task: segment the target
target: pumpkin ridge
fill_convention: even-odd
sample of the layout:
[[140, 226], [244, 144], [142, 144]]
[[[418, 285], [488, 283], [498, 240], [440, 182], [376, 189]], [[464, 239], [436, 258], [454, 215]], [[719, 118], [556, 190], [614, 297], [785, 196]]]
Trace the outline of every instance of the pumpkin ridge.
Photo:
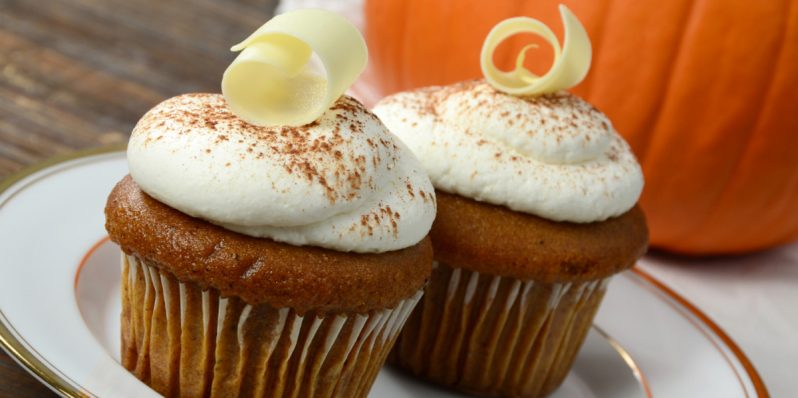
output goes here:
[[[698, 223], [699, 227], [695, 232], [696, 241], [692, 243], [702, 247], [709, 247], [716, 241], [738, 240], [743, 242], [747, 241], [746, 237], [750, 236], [752, 232], [750, 229], [732, 230], [726, 228], [717, 230], [714, 223], [719, 219], [723, 219], [723, 215], [727, 209], [729, 201], [736, 202], [729, 193], [737, 189], [735, 176], [739, 175], [739, 170], [743, 169], [751, 156], [751, 142], [755, 140], [760, 129], [764, 112], [764, 105], [757, 113], [751, 125], [740, 129], [746, 136], [744, 144], [740, 145], [740, 152], [732, 157], [735, 164], [722, 185], [723, 189], [715, 195], [714, 205], [709, 212], [705, 213]], [[783, 26], [780, 30], [780, 35], [778, 41], [776, 56], [770, 66], [766, 88], [761, 91], [760, 98], [750, 101], [754, 103], [765, 103], [775, 88], [776, 80], [776, 72], [780, 65], [786, 49], [787, 23], [783, 20]], [[780, 15], [788, 15], [793, 7], [788, 3], [786, 13]], [[739, 242], [736, 246], [742, 246]], [[715, 235], [711, 234], [714, 229]]]
[[[770, 135], [754, 128], [761, 125], [764, 112], [760, 111], [749, 118], [728, 134], [737, 144], [734, 149], [727, 147], [717, 155], [722, 164], [718, 169], [714, 169], [713, 185], [718, 188], [704, 190], [701, 194], [704, 198], [702, 207], [704, 211], [697, 211], [693, 207], [689, 217], [685, 217], [661, 239], [662, 243], [679, 247], [680, 252], [690, 252], [701, 251], [707, 253], [723, 251], [723, 247], [734, 247], [739, 250], [763, 247], [763, 238], [755, 234], [748, 226], [755, 218], [748, 209], [755, 208], [761, 209], [758, 213], [762, 218], [772, 211], [770, 205], [762, 200], [760, 195], [746, 193], [746, 188], [757, 189], [756, 181], [758, 177], [741, 172], [750, 167], [756, 168], [757, 159], [762, 159], [762, 152], [753, 153], [756, 143], [764, 136]], [[767, 101], [777, 84], [775, 72], [779, 66], [778, 61], [767, 66], [772, 70], [770, 75], [760, 75], [768, 79], [764, 84], [756, 84], [762, 88], [749, 95], [748, 102], [761, 104]], [[773, 30], [772, 43], [768, 47], [783, 53], [786, 35], [782, 24]], [[749, 213], [745, 215], [735, 216], [739, 212]], [[723, 130], [713, 130], [716, 135]], [[767, 151], [767, 144], [762, 150]], [[776, 60], [784, 56], [780, 55]]]
[[[401, 30], [397, 36], [402, 38], [399, 41], [397, 54], [401, 54], [401, 57], [395, 62], [395, 66], [401, 65], [401, 67], [397, 73], [396, 68], [391, 75], [394, 76], [394, 82], [398, 79], [404, 79], [405, 75], [404, 70], [405, 69], [403, 61], [400, 65], [400, 61], [406, 58], [408, 49], [406, 44], [410, 29], [408, 29], [409, 19], [407, 18], [409, 13], [408, 11], [414, 2], [409, 0], [407, 7], [401, 7], [403, 13], [401, 19], [402, 22], [398, 25], [401, 26]], [[396, 82], [394, 90], [398, 90], [400, 85]]]
[[[739, 242], [735, 242], [738, 246], [738, 252], [744, 252], [752, 250], [761, 250], [773, 246], [786, 244], [798, 239], [798, 221], [792, 225], [778, 222], [784, 220], [778, 215], [788, 214], [795, 211], [795, 201], [798, 196], [798, 172], [791, 177], [793, 178], [784, 185], [789, 187], [786, 194], [779, 198], [780, 202], [769, 209], [774, 216], [773, 217], [776, 222], [772, 223], [763, 222], [750, 229], [749, 235], [756, 236], [759, 234], [766, 234], [775, 237], [768, 241], [761, 241], [756, 245], [745, 246]], [[781, 228], [781, 230], [773, 231], [773, 228]]]
[[[795, 198], [798, 198], [798, 173], [793, 175], [792, 181], [789, 181], [787, 185], [793, 189], [788, 189], [788, 194], [783, 196], [781, 199], [782, 202], [780, 207], [774, 207], [779, 210], [773, 212], [776, 214], [785, 214], [790, 210], [794, 211]], [[775, 239], [774, 242], [779, 245], [788, 243], [798, 238], [798, 223], [796, 223], [790, 227], [783, 227], [783, 231], [778, 232], [784, 232], [782, 239]]]
[[[442, 18], [442, 21], [438, 21], [438, 28], [442, 31], [451, 31], [451, 26], [456, 17], [455, 18], [456, 13], [451, 12], [450, 7], [445, 7], [448, 13], [445, 18]], [[449, 47], [446, 44], [441, 50], [441, 52], [444, 56], [438, 62], [442, 70], [444, 70], [447, 75], [449, 74], [449, 70], [450, 64], [452, 57], [448, 56]], [[410, 68], [404, 68], [405, 75], [403, 78], [404, 80], [408, 80], [412, 78], [412, 74]], [[425, 4], [430, 4], [429, 2]]]
[[[673, 56], [669, 63], [667, 76], [668, 80], [662, 91], [660, 98], [654, 105], [655, 112], [649, 118], [650, 122], [643, 124], [649, 132], [641, 138], [636, 154], [641, 161], [644, 175], [658, 181], [659, 185], [643, 191], [641, 198], [642, 208], [646, 210], [648, 201], [654, 202], [656, 207], [662, 200], [658, 192], [652, 192], [652, 189], [666, 190], [668, 186], [679, 186], [679, 178], [683, 177], [683, 173], [676, 172], [672, 175], [662, 176], [661, 160], [652, 155], [653, 148], [660, 149], [662, 141], [667, 141], [673, 131], [663, 130], [661, 120], [674, 90], [678, 90], [680, 82], [672, 78], [679, 66], [686, 61], [684, 59], [687, 55], [683, 53], [683, 49], [692, 37], [694, 29], [690, 28], [701, 23], [697, 6], [699, 2], [691, 1], [683, 14], [679, 40], [675, 41]], [[649, 223], [651, 230], [651, 241], [662, 247], [669, 247], [673, 246], [682, 247], [690, 240], [698, 225], [693, 217], [680, 214], [666, 214], [662, 212], [653, 211], [649, 219]], [[661, 155], [658, 150], [656, 154]], [[669, 209], [673, 213], [673, 208]]]
[[[688, 36], [688, 27], [694, 19], [696, 6], [699, 2], [695, 1], [691, 1], [686, 11], [683, 15], [681, 29], [681, 37], [676, 43], [675, 50], [671, 53], [676, 54], [672, 59], [668, 68], [669, 72], [666, 76], [672, 76], [675, 69], [682, 55], [679, 50], [683, 48]], [[649, 116], [649, 122], [643, 124], [646, 130], [651, 131], [658, 123], [664, 109], [663, 104], [669, 93], [677, 83], [670, 79], [664, 87], [663, 93], [654, 106], [655, 112]], [[641, 139], [642, 143], [638, 144], [639, 151], [636, 155], [645, 162], [653, 140], [653, 134], [647, 134]]]
[[[601, 14], [596, 25], [594, 37], [591, 39], [594, 50], [592, 64], [598, 64], [599, 62], [598, 58], [602, 53], [601, 51], [608, 28], [606, 30], [608, 15], [613, 6], [615, 6], [615, 1], [612, 0], [602, 3], [603, 7]], [[591, 94], [595, 79], [591, 78], [589, 71], [588, 74], [580, 85], [581, 95], [584, 98], [588, 98]]]

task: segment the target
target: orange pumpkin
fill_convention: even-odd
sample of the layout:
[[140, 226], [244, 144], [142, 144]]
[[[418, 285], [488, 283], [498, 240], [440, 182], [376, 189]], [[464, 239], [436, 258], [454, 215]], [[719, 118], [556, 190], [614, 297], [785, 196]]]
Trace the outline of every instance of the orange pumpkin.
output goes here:
[[[722, 254], [747, 252], [782, 244], [798, 238], [798, 0], [751, 1], [747, 0], [684, 0], [661, 2], [630, 0], [499, 0], [488, 2], [475, 0], [385, 0], [374, 0], [366, 2], [367, 37], [373, 70], [384, 93], [480, 77], [479, 54], [484, 37], [496, 23], [511, 16], [526, 15], [540, 19], [561, 36], [562, 30], [556, 4], [563, 1], [583, 22], [593, 42], [593, 63], [589, 77], [573, 90], [605, 112], [634, 149], [642, 164], [647, 183], [641, 201], [648, 217], [652, 246], [687, 254]], [[509, 50], [495, 61], [506, 66], [525, 42], [518, 40], [507, 45]], [[551, 58], [546, 55], [530, 66], [539, 72]]]

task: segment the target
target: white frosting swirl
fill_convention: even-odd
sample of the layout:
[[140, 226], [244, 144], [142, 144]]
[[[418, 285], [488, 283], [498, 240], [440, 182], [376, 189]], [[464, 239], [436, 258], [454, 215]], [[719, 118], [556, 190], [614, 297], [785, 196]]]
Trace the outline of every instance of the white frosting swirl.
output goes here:
[[445, 87], [432, 87], [411, 92], [400, 93], [383, 99], [373, 110], [383, 122], [409, 146], [422, 161], [435, 187], [444, 191], [507, 207], [516, 211], [533, 214], [552, 220], [585, 223], [599, 221], [622, 214], [632, 208], [639, 198], [643, 185], [642, 171], [627, 143], [618, 135], [605, 115], [580, 98], [564, 91], [536, 97], [517, 97], [498, 92], [484, 82], [472, 81]]
[[243, 234], [299, 245], [312, 245], [341, 251], [382, 252], [406, 248], [419, 242], [428, 233], [435, 214], [434, 190], [421, 165], [408, 148], [389, 132], [378, 119], [354, 99], [343, 96], [317, 121], [301, 127], [259, 127], [248, 124], [230, 112], [221, 94], [189, 94], [168, 99], [150, 110], [135, 127], [128, 145], [128, 162], [131, 175], [144, 192], [177, 210]]

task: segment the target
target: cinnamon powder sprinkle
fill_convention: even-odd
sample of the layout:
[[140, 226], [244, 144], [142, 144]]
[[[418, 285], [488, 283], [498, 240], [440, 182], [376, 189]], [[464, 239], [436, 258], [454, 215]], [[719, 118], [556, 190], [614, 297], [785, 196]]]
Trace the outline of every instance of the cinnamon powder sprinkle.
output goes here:
[[[320, 124], [319, 120], [300, 127], [264, 127], [252, 125], [239, 118], [230, 111], [223, 97], [217, 94], [187, 94], [170, 99], [171, 105], [159, 107], [157, 112], [150, 112], [142, 118], [137, 127], [141, 131], [158, 131], [167, 134], [215, 134], [213, 144], [230, 146], [231, 134], [239, 135], [235, 140], [241, 149], [240, 158], [253, 157], [257, 159], [277, 159], [288, 173], [302, 175], [309, 184], [320, 184], [331, 203], [358, 198], [357, 191], [367, 184], [373, 186], [372, 170], [384, 164], [391, 168], [396, 161], [398, 147], [390, 136], [368, 139], [369, 149], [364, 152], [353, 150], [353, 140], [363, 133], [365, 116], [375, 117], [360, 103], [351, 97], [343, 96], [330, 109], [335, 113], [330, 131], [323, 134], [312, 130]], [[164, 120], [173, 120], [170, 125], [164, 126]], [[211, 153], [211, 149], [206, 149], [205, 154]]]
[[[210, 142], [210, 147], [201, 150], [208, 155], [218, 146], [226, 151], [233, 149], [240, 160], [265, 159], [280, 166], [295, 181], [304, 181], [309, 185], [320, 189], [331, 204], [361, 200], [365, 189], [376, 191], [380, 180], [375, 176], [397, 166], [401, 149], [390, 133], [369, 131], [369, 138], [364, 137], [368, 123], [379, 120], [355, 99], [343, 95], [321, 119], [307, 125], [295, 127], [284, 126], [270, 127], [252, 125], [239, 118], [230, 111], [223, 97], [218, 94], [187, 94], [170, 99], [160, 106], [155, 108], [142, 118], [135, 129], [146, 134], [156, 130], [159, 139], [164, 135], [192, 135], [189, 139], [207, 135], [205, 142]], [[349, 227], [349, 231], [371, 236], [387, 232], [398, 238], [401, 213], [381, 202], [378, 207], [363, 215]], [[419, 189], [406, 177], [404, 183], [408, 194], [401, 197], [403, 201], [414, 200], [418, 195], [426, 204], [435, 198], [430, 194]], [[232, 162], [226, 162], [223, 167], [232, 167]]]

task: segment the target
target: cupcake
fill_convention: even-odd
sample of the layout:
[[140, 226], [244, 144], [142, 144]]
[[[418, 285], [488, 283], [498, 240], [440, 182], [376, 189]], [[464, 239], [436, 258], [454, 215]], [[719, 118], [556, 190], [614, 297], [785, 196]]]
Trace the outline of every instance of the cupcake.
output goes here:
[[434, 189], [415, 156], [358, 101], [342, 95], [308, 124], [260, 126], [241, 118], [220, 94], [187, 94], [168, 99], [147, 112], [132, 131], [127, 153], [130, 173], [112, 190], [105, 208], [107, 233], [122, 248], [122, 364], [156, 391], [168, 397], [365, 397], [407, 317], [421, 296], [432, 267], [431, 243], [427, 235], [435, 213]]
[[612, 276], [632, 266], [647, 248], [647, 231], [644, 216], [636, 204], [643, 186], [642, 172], [627, 143], [618, 135], [605, 115], [580, 98], [564, 90], [512, 96], [483, 79], [395, 94], [380, 101], [373, 110], [418, 156], [436, 188], [438, 212], [430, 233], [436, 266], [425, 294], [406, 324], [388, 361], [423, 379], [479, 396], [542, 397], [557, 388], [566, 376], [587, 333]]

